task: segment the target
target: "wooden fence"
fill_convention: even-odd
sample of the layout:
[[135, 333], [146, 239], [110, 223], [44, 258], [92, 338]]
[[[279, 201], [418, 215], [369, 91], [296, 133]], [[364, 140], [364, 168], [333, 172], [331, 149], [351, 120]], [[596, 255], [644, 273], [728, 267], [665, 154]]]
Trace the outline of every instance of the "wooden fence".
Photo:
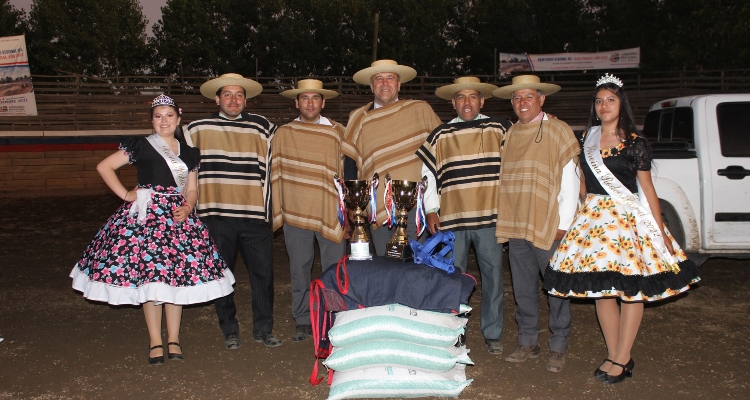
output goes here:
[[[209, 78], [203, 77], [166, 77], [152, 76], [97, 78], [70, 75], [72, 76], [32, 76], [39, 115], [32, 117], [0, 116], [0, 130], [3, 136], [22, 135], [24, 131], [112, 131], [150, 128], [148, 113], [150, 101], [159, 93], [172, 95], [184, 110], [183, 122], [187, 123], [217, 110], [215, 102], [200, 95], [199, 86]], [[642, 124], [649, 107], [655, 102], [666, 98], [697, 94], [745, 92], [750, 90], [750, 69], [674, 73], [657, 73], [617, 72], [624, 82], [638, 123]], [[569, 73], [540, 74], [543, 81], [559, 84], [564, 89], [547, 99], [544, 109], [574, 126], [585, 124], [589, 113], [593, 85], [601, 72]], [[275, 123], [285, 123], [297, 115], [293, 102], [279, 95], [283, 90], [292, 88], [297, 80], [310, 77], [289, 77], [285, 78], [257, 77], [265, 89], [261, 95], [248, 100], [248, 110], [263, 115]], [[372, 100], [369, 87], [354, 83], [350, 77], [327, 76], [318, 78], [325, 82], [325, 88], [335, 90], [340, 93], [338, 97], [327, 101], [324, 115], [345, 124], [350, 111]], [[440, 118], [447, 121], [456, 115], [450, 103], [433, 95], [436, 88], [452, 81], [453, 77], [418, 77], [412, 81], [402, 85], [400, 98], [419, 99], [429, 102]], [[507, 118], [513, 117], [513, 111], [508, 100], [492, 99], [485, 102], [484, 113]], [[511, 77], [480, 76], [480, 80], [501, 86], [509, 84]]]

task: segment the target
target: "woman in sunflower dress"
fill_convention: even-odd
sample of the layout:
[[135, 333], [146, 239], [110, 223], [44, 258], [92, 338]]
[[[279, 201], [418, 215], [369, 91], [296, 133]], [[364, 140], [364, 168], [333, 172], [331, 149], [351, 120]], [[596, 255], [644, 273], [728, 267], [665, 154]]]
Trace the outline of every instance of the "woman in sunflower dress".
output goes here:
[[[181, 110], [169, 96], [160, 95], [152, 102], [151, 116], [154, 133], [147, 137], [136, 137], [122, 143], [119, 150], [99, 163], [97, 169], [107, 186], [125, 202], [108, 220], [100, 230], [70, 274], [74, 289], [82, 292], [87, 299], [116, 305], [131, 304], [142, 304], [150, 338], [147, 360], [151, 365], [162, 364], [165, 357], [161, 334], [162, 304], [166, 315], [169, 360], [179, 360], [183, 358], [179, 339], [182, 305], [207, 302], [233, 292], [234, 277], [219, 254], [206, 228], [193, 212], [197, 199], [197, 172], [199, 165], [200, 151], [186, 144], [180, 125]], [[114, 171], [129, 163], [136, 165], [138, 186], [136, 190], [126, 190]]]
[[[698, 267], [688, 259], [663, 224], [657, 195], [650, 174], [652, 159], [650, 147], [646, 139], [640, 136], [635, 126], [627, 97], [618, 78], [607, 74], [597, 82], [587, 130], [582, 141], [582, 151], [580, 156], [583, 204], [566, 236], [562, 239], [544, 275], [545, 288], [553, 296], [595, 299], [597, 316], [603, 333], [609, 355], [593, 375], [606, 383], [617, 383], [632, 375], [634, 363], [630, 353], [642, 319], [645, 302], [658, 301], [686, 291], [691, 283], [699, 282]], [[594, 126], [595, 120], [601, 120], [601, 126]]]

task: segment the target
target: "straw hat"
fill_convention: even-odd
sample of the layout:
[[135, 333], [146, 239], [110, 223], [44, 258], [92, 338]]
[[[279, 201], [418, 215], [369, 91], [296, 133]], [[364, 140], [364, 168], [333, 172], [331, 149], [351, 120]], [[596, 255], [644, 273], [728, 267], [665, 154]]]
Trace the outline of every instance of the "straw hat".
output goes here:
[[363, 85], [371, 85], [370, 78], [376, 74], [386, 72], [390, 72], [399, 75], [401, 84], [407, 82], [415, 78], [417, 74], [416, 70], [408, 66], [400, 65], [395, 60], [382, 59], [384, 60], [378, 60], [372, 63], [370, 67], [361, 70], [354, 74], [353, 79], [356, 82]]
[[213, 79], [206, 82], [200, 87], [200, 91], [203, 96], [210, 99], [214, 99], [218, 90], [225, 86], [239, 86], [244, 88], [246, 92], [246, 98], [251, 98], [256, 96], [262, 92], [262, 86], [257, 82], [251, 79], [245, 78], [242, 75], [234, 73], [226, 73], [217, 78]]
[[313, 79], [304, 79], [297, 82], [297, 89], [293, 89], [287, 90], [281, 93], [282, 96], [292, 99], [296, 99], [298, 94], [311, 92], [318, 93], [322, 95], [324, 99], [329, 99], [338, 96], [337, 91], [323, 89], [323, 82], [319, 80]]
[[471, 76], [467, 76], [465, 77], [459, 77], [455, 79], [453, 84], [450, 84], [439, 87], [435, 92], [436, 96], [445, 100], [451, 100], [456, 92], [463, 90], [475, 90], [481, 93], [484, 98], [492, 98], [494, 89], [495, 90], [499, 88], [494, 85], [480, 82], [479, 78]]
[[511, 85], [501, 87], [493, 91], [493, 95], [499, 98], [510, 99], [513, 92], [522, 89], [532, 89], [541, 90], [542, 94], [546, 95], [550, 95], [558, 91], [562, 88], [558, 85], [546, 83], [541, 83], [539, 77], [534, 75], [521, 75], [513, 77]]

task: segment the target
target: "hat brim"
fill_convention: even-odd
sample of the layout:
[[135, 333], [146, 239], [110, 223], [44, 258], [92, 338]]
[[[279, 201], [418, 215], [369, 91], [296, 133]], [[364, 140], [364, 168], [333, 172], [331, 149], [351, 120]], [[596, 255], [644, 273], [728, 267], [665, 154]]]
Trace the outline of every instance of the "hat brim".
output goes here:
[[318, 93], [322, 95], [324, 99], [329, 99], [337, 97], [340, 94], [337, 92], [332, 90], [322, 89], [306, 89], [292, 89], [281, 92], [281, 95], [287, 98], [293, 99], [297, 98], [298, 94], [303, 93]]
[[200, 91], [203, 96], [210, 99], [214, 99], [216, 96], [216, 92], [221, 88], [225, 86], [239, 86], [245, 88], [245, 97], [250, 98], [254, 97], [261, 93], [263, 89], [261, 84], [253, 80], [247, 78], [225, 77], [220, 77], [218, 78], [212, 79], [206, 82], [200, 87]]
[[496, 97], [506, 99], [510, 99], [514, 91], [524, 89], [529, 89], [540, 90], [542, 94], [546, 96], [557, 92], [562, 89], [559, 85], [546, 83], [523, 83], [520, 84], [504, 86], [494, 90], [492, 94]]
[[457, 84], [451, 84], [440, 87], [435, 91], [435, 95], [440, 98], [446, 100], [452, 100], [455, 93], [462, 90], [475, 90], [481, 93], [485, 99], [493, 97], [493, 91], [499, 88], [495, 85], [484, 83], [461, 83]]
[[410, 81], [415, 78], [417, 74], [416, 70], [410, 67], [401, 65], [380, 65], [363, 69], [354, 74], [353, 79], [355, 82], [363, 85], [370, 85], [371, 83], [370, 78], [374, 75], [380, 73], [389, 72], [399, 74], [400, 82], [403, 83]]

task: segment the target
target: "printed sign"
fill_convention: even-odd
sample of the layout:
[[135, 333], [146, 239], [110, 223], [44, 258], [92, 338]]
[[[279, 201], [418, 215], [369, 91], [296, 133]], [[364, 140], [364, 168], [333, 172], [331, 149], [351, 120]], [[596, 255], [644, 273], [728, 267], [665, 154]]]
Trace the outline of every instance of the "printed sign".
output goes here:
[[37, 116], [37, 111], [24, 35], [18, 36], [0, 37], [0, 117], [7, 116]]
[[640, 61], [640, 47], [628, 49], [593, 53], [563, 53], [541, 54], [522, 54], [500, 53], [499, 66], [499, 74], [505, 74], [522, 71], [551, 71], [574, 70], [604, 70], [624, 68], [638, 68]]

